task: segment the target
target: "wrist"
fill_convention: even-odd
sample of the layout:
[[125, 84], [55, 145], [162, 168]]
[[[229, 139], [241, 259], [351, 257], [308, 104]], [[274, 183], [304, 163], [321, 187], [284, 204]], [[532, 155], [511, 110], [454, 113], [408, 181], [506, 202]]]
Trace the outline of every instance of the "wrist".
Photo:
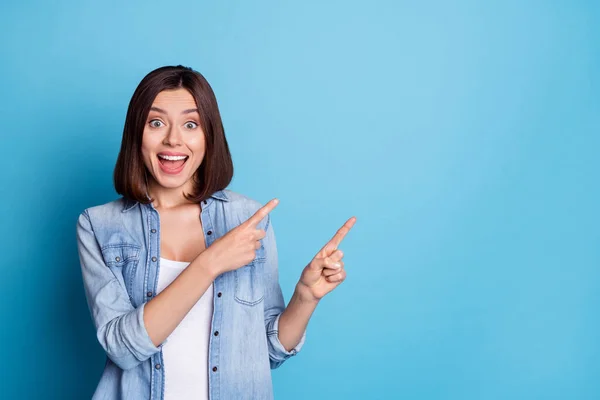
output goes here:
[[297, 299], [303, 303], [317, 304], [320, 300], [319, 298], [314, 297], [309, 288], [305, 285], [300, 282], [298, 282], [295, 288], [294, 294], [297, 298]]
[[206, 256], [203, 256], [204, 252], [203, 252], [193, 261], [195, 268], [202, 270], [204, 274], [209, 275], [213, 281], [216, 277], [221, 274], [214, 266]]

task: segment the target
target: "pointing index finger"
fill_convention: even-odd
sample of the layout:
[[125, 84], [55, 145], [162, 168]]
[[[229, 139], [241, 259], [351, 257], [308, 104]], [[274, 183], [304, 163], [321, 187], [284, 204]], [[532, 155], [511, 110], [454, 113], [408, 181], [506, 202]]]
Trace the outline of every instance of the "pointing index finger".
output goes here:
[[258, 210], [257, 210], [255, 214], [250, 217], [246, 222], [250, 227], [256, 227], [261, 220], [265, 217], [278, 205], [279, 201], [276, 197], [270, 201], [265, 205]]
[[346, 235], [350, 230], [356, 221], [356, 217], [352, 217], [347, 220], [343, 226], [339, 229], [330, 241], [326, 244], [322, 250], [323, 252], [324, 250], [335, 251], [339, 245]]

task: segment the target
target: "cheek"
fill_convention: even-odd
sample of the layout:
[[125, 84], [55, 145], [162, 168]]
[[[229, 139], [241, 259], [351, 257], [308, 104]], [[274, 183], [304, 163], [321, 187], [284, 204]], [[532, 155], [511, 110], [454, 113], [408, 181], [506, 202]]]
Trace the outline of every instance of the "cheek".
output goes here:
[[188, 141], [187, 145], [194, 151], [200, 151], [204, 150], [205, 146], [205, 139], [203, 135], [201, 136], [195, 136]]
[[144, 136], [142, 140], [141, 150], [142, 156], [144, 162], [147, 166], [151, 165], [152, 161], [152, 153], [156, 151], [155, 150], [157, 147], [157, 143], [156, 143], [149, 137], [145, 135]]
[[205, 152], [205, 144], [204, 140], [195, 140], [191, 141], [187, 141], [186, 144], [187, 149], [193, 154], [194, 162], [194, 163], [199, 162], [200, 162], [200, 160], [204, 158]]
[[143, 152], [149, 153], [155, 151], [161, 144], [161, 137], [158, 135], [150, 133], [147, 133], [145, 130], [142, 139], [141, 147]]
[[142, 157], [145, 162], [149, 161], [150, 159], [150, 150], [148, 146], [143, 143], [141, 149]]

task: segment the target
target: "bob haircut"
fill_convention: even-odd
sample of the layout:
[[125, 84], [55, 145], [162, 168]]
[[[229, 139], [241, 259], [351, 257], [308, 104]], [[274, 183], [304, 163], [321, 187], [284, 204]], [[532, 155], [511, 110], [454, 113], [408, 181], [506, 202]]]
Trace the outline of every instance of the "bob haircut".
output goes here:
[[185, 199], [198, 203], [208, 198], [215, 192], [227, 188], [233, 176], [233, 164], [214, 92], [202, 74], [189, 67], [179, 65], [160, 67], [147, 74], [138, 85], [130, 101], [126, 117], [121, 145], [113, 175], [116, 192], [128, 199], [147, 204], [153, 201], [148, 195], [147, 178], [147, 170], [143, 160], [141, 151], [143, 134], [149, 111], [155, 98], [161, 91], [182, 88], [187, 89], [194, 98], [200, 114], [200, 124], [205, 136], [206, 148], [204, 159], [192, 178], [194, 183], [192, 193], [184, 193]]

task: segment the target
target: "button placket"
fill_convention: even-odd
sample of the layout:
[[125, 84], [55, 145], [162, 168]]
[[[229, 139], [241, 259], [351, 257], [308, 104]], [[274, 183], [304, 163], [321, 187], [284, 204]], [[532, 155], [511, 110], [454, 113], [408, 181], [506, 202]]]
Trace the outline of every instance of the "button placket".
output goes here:
[[[146, 293], [147, 300], [145, 301], [149, 301], [149, 300], [153, 295], [154, 294], [153, 291], [149, 290]], [[157, 229], [155, 228], [151, 228], [150, 231], [152, 234], [156, 234], [157, 233]], [[151, 258], [153, 262], [156, 262], [156, 257], [154, 256]], [[158, 363], [157, 365], [159, 365]]]
[[[149, 302], [155, 295], [155, 289], [158, 283], [158, 263], [154, 261], [160, 252], [160, 235], [159, 231], [160, 225], [160, 217], [157, 211], [151, 202], [142, 208], [144, 219], [148, 230], [146, 232], [148, 243], [147, 251], [145, 260], [144, 282], [142, 288], [141, 296], [145, 302]], [[162, 344], [161, 349], [151, 356], [152, 363], [150, 368], [152, 372], [151, 375], [152, 398], [160, 398], [164, 380], [164, 371], [162, 355]], [[167, 339], [163, 343], [166, 343]]]

